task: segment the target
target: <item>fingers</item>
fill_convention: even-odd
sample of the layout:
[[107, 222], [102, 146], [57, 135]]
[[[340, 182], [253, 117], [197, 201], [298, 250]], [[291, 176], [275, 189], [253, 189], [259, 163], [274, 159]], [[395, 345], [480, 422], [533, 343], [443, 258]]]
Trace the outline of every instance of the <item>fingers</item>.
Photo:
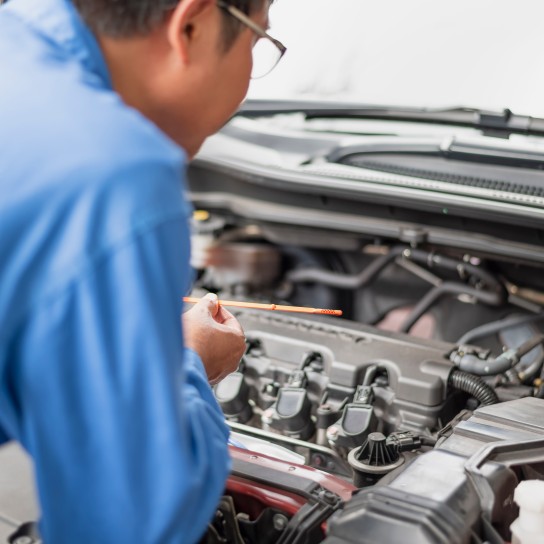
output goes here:
[[200, 355], [210, 381], [215, 384], [236, 369], [246, 349], [245, 337], [242, 327], [236, 318], [226, 308], [219, 306], [217, 295], [209, 293], [205, 296], [187, 312], [183, 316], [183, 321], [185, 337], [185, 345], [193, 349]]
[[204, 324], [208, 322], [208, 326], [215, 321], [219, 307], [217, 295], [210, 293], [198, 301], [192, 308], [182, 314], [183, 321], [192, 324], [200, 323]]
[[213, 326], [206, 331], [207, 333], [202, 343], [199, 347], [203, 351], [195, 350], [200, 354], [206, 370], [210, 383], [214, 384], [219, 382], [226, 376], [237, 369], [240, 361], [246, 350], [245, 338], [243, 332], [224, 325], [219, 323], [215, 322]]
[[219, 323], [225, 326], [233, 329], [243, 334], [243, 329], [238, 321], [230, 311], [223, 307], [219, 305], [219, 309], [214, 319]]

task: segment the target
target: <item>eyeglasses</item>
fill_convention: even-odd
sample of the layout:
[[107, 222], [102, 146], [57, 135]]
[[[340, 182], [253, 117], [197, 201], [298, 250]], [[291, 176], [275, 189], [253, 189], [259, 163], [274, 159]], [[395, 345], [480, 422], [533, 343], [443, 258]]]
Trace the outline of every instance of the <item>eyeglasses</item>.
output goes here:
[[269, 35], [265, 30], [255, 23], [249, 17], [236, 7], [230, 5], [223, 1], [218, 0], [216, 5], [229, 13], [229, 14], [251, 30], [259, 37], [253, 48], [253, 67], [251, 75], [251, 79], [258, 79], [263, 77], [270, 73], [280, 61], [287, 49], [282, 43]]

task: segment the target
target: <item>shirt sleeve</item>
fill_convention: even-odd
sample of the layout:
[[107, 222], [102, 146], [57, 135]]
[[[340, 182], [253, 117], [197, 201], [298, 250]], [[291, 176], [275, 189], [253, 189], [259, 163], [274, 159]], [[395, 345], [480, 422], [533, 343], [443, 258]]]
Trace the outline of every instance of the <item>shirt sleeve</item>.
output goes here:
[[230, 464], [227, 447], [228, 429], [208, 384], [203, 365], [195, 351], [184, 349], [180, 321], [181, 299], [188, 277], [188, 242], [179, 232], [187, 232], [186, 217], [173, 217], [149, 226], [118, 244], [69, 285], [41, 304], [21, 329], [12, 350], [19, 363], [13, 381], [18, 391], [23, 444], [33, 457], [42, 512], [41, 532], [45, 543], [63, 544], [72, 542], [162, 544], [195, 542], [201, 537], [223, 491]]

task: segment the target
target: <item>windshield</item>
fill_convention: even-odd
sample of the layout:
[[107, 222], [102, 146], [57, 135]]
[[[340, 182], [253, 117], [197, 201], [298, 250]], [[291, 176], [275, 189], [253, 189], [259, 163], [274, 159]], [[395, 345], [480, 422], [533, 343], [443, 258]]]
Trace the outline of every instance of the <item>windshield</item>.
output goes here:
[[508, 108], [519, 114], [544, 117], [544, 32], [541, 27], [544, 16], [544, 3], [534, 0], [459, 0], [438, 2], [434, 0], [391, 0], [379, 2], [372, 0], [276, 0], [271, 9], [271, 34], [281, 40], [288, 48], [286, 55], [272, 73], [262, 79], [252, 81], [249, 98], [285, 98], [329, 100], [372, 104], [436, 108], [464, 106], [493, 110]]

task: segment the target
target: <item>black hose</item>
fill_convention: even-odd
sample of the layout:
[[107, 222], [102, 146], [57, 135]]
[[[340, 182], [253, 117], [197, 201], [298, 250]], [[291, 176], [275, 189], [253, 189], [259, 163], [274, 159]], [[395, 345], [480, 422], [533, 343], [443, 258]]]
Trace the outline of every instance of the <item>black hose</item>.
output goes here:
[[544, 362], [544, 358], [542, 356], [537, 358], [528, 366], [524, 368], [521, 368], [519, 362], [514, 369], [517, 373], [519, 378], [522, 382], [526, 382], [535, 378], [541, 373], [543, 366]]
[[493, 291], [483, 290], [468, 286], [464, 284], [455, 282], [444, 282], [439, 285], [429, 290], [421, 300], [415, 307], [403, 323], [399, 332], [408, 332], [412, 327], [431, 306], [441, 297], [447, 295], [468, 295], [473, 297], [477, 300], [491, 306], [501, 306], [504, 301], [504, 297], [503, 292], [499, 290]]
[[441, 297], [448, 294], [459, 295], [463, 294], [472, 296], [477, 300], [489, 305], [500, 306], [505, 301], [505, 290], [501, 283], [489, 272], [477, 266], [425, 251], [408, 248], [404, 246], [393, 246], [388, 253], [374, 260], [358, 274], [351, 275], [310, 268], [291, 271], [287, 275], [288, 280], [294, 282], [313, 282], [341, 289], [356, 289], [364, 287], [372, 281], [399, 256], [403, 256], [407, 259], [426, 264], [430, 267], [438, 267], [468, 275], [477, 278], [486, 285], [487, 289], [476, 288], [457, 282], [444, 282], [430, 290], [416, 306], [401, 327], [400, 332], [407, 332], [432, 305]]
[[327, 286], [342, 289], [355, 289], [363, 287], [370, 283], [376, 276], [407, 249], [405, 246], [395, 246], [385, 255], [379, 257], [374, 260], [358, 274], [351, 275], [323, 270], [314, 268], [300, 269], [292, 271], [287, 274], [287, 280], [294, 282], [311, 282], [320, 283]]
[[467, 393], [476, 398], [482, 406], [492, 405], [498, 403], [498, 396], [491, 386], [485, 383], [480, 377], [455, 369], [450, 374], [448, 381], [448, 385], [453, 388]]
[[353, 275], [331, 272], [313, 268], [295, 270], [287, 274], [287, 280], [294, 282], [315, 282], [341, 289], [355, 289], [363, 287], [369, 283], [382, 271], [399, 256], [403, 256], [407, 259], [421, 264], [425, 264], [430, 268], [435, 267], [457, 272], [461, 275], [465, 274], [477, 278], [492, 290], [503, 292], [504, 288], [498, 279], [483, 268], [461, 261], [423, 250], [414, 249], [403, 246], [393, 246], [386, 255], [381, 256], [373, 261], [364, 269], [360, 273]]
[[[288, 258], [293, 260], [297, 266], [302, 266], [302, 270], [313, 270], [326, 273], [323, 262], [311, 251], [305, 248], [288, 246], [281, 246], [282, 253]], [[323, 283], [324, 287], [319, 285], [320, 288], [313, 290], [311, 294], [312, 304], [324, 308], [335, 307], [337, 296], [332, 289], [327, 289], [327, 285]], [[288, 299], [292, 294], [292, 285], [285, 284], [275, 293], [281, 299]], [[302, 292], [302, 297], [306, 296]], [[327, 272], [334, 274], [334, 272]]]
[[460, 345], [473, 343], [473, 341], [483, 337], [487, 337], [500, 332], [503, 330], [515, 327], [520, 325], [527, 324], [539, 321], [544, 320], [544, 314], [539, 314], [537, 315], [526, 315], [510, 317], [485, 324], [466, 332], [456, 343]]
[[428, 268], [442, 268], [446, 270], [457, 272], [461, 277], [466, 276], [471, 276], [477, 278], [487, 285], [488, 288], [500, 290], [504, 287], [495, 276], [486, 270], [478, 266], [462, 261], [431, 252], [415, 249], [408, 249], [406, 257], [421, 264], [426, 264]]

